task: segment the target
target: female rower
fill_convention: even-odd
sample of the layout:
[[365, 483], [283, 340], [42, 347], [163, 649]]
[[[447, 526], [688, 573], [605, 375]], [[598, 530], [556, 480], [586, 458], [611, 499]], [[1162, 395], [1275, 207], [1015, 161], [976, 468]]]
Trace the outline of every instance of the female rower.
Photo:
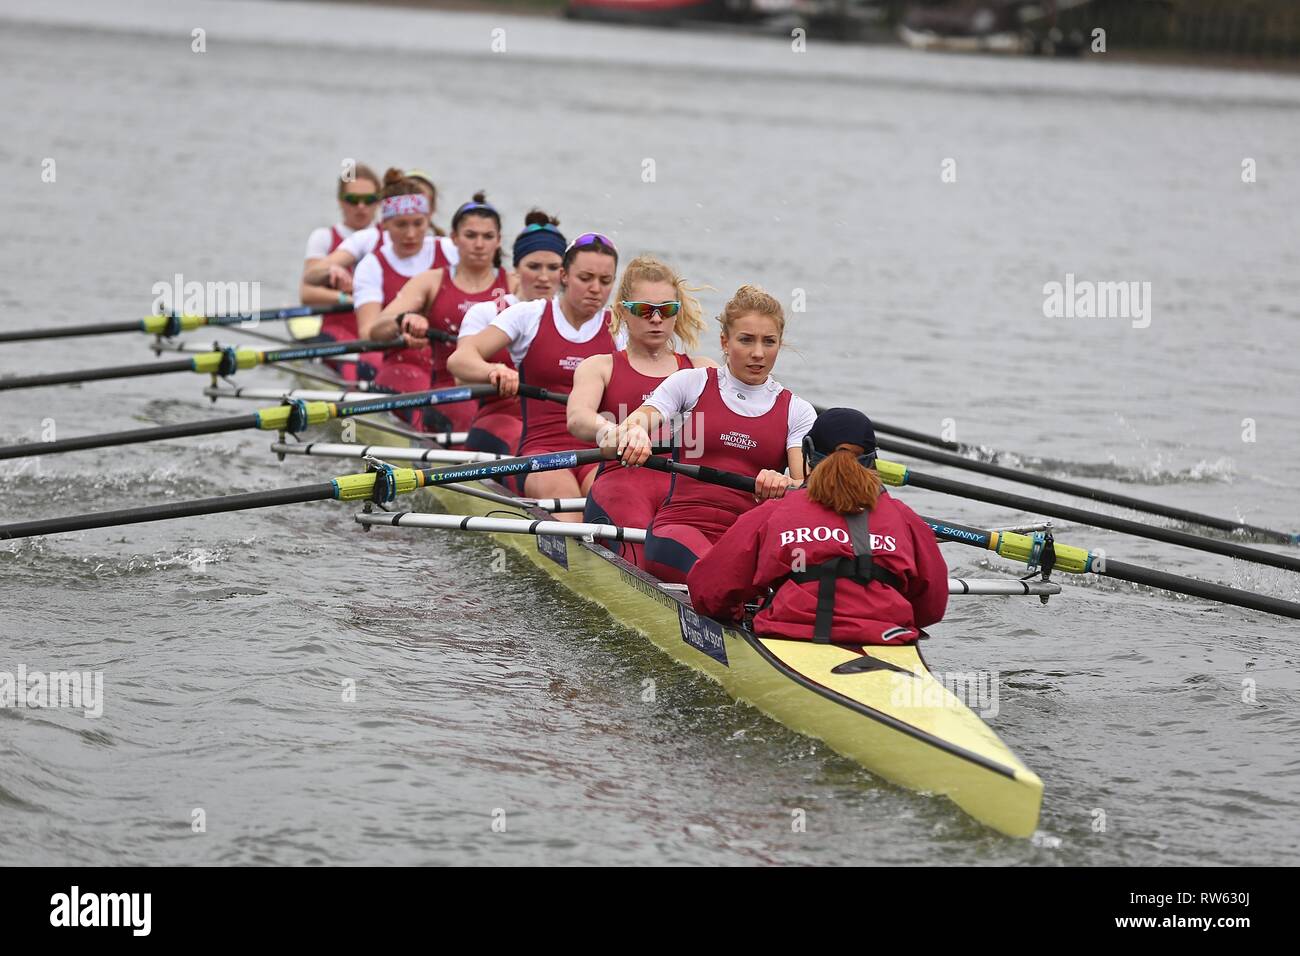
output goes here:
[[[616, 335], [625, 324], [627, 330], [626, 349], [587, 358], [577, 368], [567, 410], [569, 432], [582, 442], [601, 444], [617, 431], [617, 424], [642, 405], [667, 377], [680, 369], [717, 366], [712, 359], [684, 354], [695, 349], [704, 326], [701, 305], [683, 279], [671, 267], [651, 256], [638, 256], [625, 267], [614, 302], [611, 331]], [[617, 461], [603, 462], [587, 495], [584, 521], [634, 528], [647, 528], [670, 490], [670, 476], [665, 472], [625, 468]], [[638, 564], [644, 564], [640, 550], [630, 545], [623, 555]], [[670, 430], [665, 428], [654, 444], [668, 444], [671, 440]]]
[[[430, 331], [456, 337], [466, 310], [473, 304], [489, 302], [512, 291], [516, 284], [501, 266], [501, 218], [481, 191], [457, 210], [452, 219], [451, 237], [460, 255], [457, 267], [431, 269], [412, 278], [384, 308], [369, 334], [390, 338], [402, 332], [412, 347], [387, 353], [379, 383], [402, 392], [455, 386], [455, 380], [446, 369], [446, 362], [455, 345], [427, 337]], [[425, 428], [438, 431], [467, 431], [478, 406], [469, 400], [425, 410]]]
[[[314, 229], [307, 241], [303, 277], [300, 283], [300, 300], [304, 305], [320, 307], [351, 303], [348, 292], [330, 289], [304, 281], [310, 270], [319, 265], [351, 235], [371, 226], [379, 200], [379, 179], [367, 165], [359, 164], [353, 169], [353, 175], [341, 177], [336, 188], [341, 220], [337, 225]], [[349, 311], [326, 314], [323, 319], [319, 337], [333, 341], [349, 341], [357, 338], [355, 313]]]
[[744, 285], [731, 298], [720, 317], [723, 367], [686, 369], [670, 375], [641, 407], [628, 416], [605, 441], [616, 444], [623, 465], [641, 465], [650, 455], [651, 439], [664, 422], [683, 416], [684, 459], [691, 463], [756, 477], [757, 487], [753, 495], [674, 475], [669, 496], [656, 514], [645, 543], [645, 569], [666, 581], [679, 583], [739, 516], [754, 507], [758, 501], [782, 496], [790, 485], [797, 485], [803, 478], [802, 440], [816, 419], [812, 406], [777, 383], [770, 375], [783, 341], [785, 317], [778, 300], [756, 286]]
[[[360, 229], [348, 236], [321, 261], [305, 270], [303, 278], [303, 286], [314, 286], [352, 292], [352, 272], [361, 260], [381, 248], [387, 248], [392, 240], [384, 230], [381, 211], [381, 223]], [[429, 222], [427, 228], [440, 237], [434, 248], [434, 268], [440, 268], [455, 264], [457, 255], [455, 245], [432, 224], [432, 215], [436, 209], [437, 189], [425, 173], [415, 170], [406, 173], [391, 167], [385, 174], [382, 186], [386, 188], [394, 182], [404, 180], [426, 196], [429, 207]], [[380, 202], [385, 197], [381, 191]]]
[[[385, 174], [380, 196], [380, 216], [383, 230], [367, 229], [354, 234], [304, 276], [304, 281], [351, 293], [355, 307], [358, 338], [375, 339], [374, 329], [382, 307], [394, 298], [409, 278], [427, 269], [444, 267], [453, 262], [443, 252], [443, 240], [428, 233], [433, 207], [430, 197], [431, 185], [421, 180], [406, 178], [400, 170], [391, 167]], [[359, 355], [360, 377], [373, 378], [380, 387], [392, 387], [384, 379], [385, 353], [367, 352]], [[364, 242], [372, 245], [368, 252], [362, 252]], [[428, 388], [427, 379], [414, 390]]]
[[694, 566], [687, 580], [694, 608], [704, 614], [729, 620], [742, 619], [745, 603], [771, 590], [773, 595], [753, 620], [754, 633], [850, 644], [892, 644], [914, 642], [922, 629], [941, 620], [948, 602], [947, 567], [930, 527], [909, 508], [886, 492], [874, 467], [876, 454], [874, 429], [865, 415], [855, 410], [839, 408], [822, 412], [803, 444], [808, 479], [805, 487], [744, 514]]
[[[560, 292], [548, 300], [518, 303], [502, 311], [485, 330], [461, 341], [448, 362], [449, 371], [461, 382], [492, 382], [504, 398], [516, 395], [520, 381], [564, 394], [572, 389], [574, 370], [585, 357], [615, 351], [615, 340], [608, 327], [609, 315], [605, 307], [615, 280], [618, 253], [612, 241], [600, 233], [585, 233], [568, 244], [561, 261]], [[573, 449], [575, 441], [568, 431], [565, 409], [558, 404], [523, 397], [522, 402], [523, 428], [519, 450], [521, 456]], [[523, 491], [531, 497], [575, 497], [585, 494], [595, 476], [596, 464], [571, 469], [528, 474]], [[514, 367], [488, 361], [507, 347]], [[577, 514], [560, 514], [562, 520], [581, 520]]]
[[[525, 229], [516, 237], [512, 250], [518, 294], [508, 293], [492, 301], [472, 305], [466, 312], [458, 334], [462, 340], [482, 332], [503, 310], [521, 301], [548, 300], [557, 289], [566, 240], [558, 228], [559, 220], [535, 208], [525, 216]], [[518, 397], [507, 398], [496, 397], [481, 400], [469, 428], [465, 449], [512, 456], [518, 447], [522, 429], [522, 411]], [[501, 363], [515, 368], [507, 348], [488, 358], [489, 363]]]

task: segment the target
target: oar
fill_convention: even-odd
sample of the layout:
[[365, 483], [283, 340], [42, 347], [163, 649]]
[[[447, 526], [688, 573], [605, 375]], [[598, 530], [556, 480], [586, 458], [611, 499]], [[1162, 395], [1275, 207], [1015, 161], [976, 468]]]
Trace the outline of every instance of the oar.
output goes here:
[[[961, 452], [971, 447], [959, 443], [942, 439], [914, 430], [888, 424], [873, 417], [872, 422], [875, 432], [882, 434], [888, 434], [911, 441], [954, 452]], [[826, 411], [828, 407], [813, 405], [814, 411], [819, 415]]]
[[[1292, 618], [1300, 618], [1300, 604], [1114, 560], [1105, 555], [1052, 541], [1055, 570], [1078, 574], [1093, 573], [1165, 590]], [[991, 550], [1011, 560], [1023, 562], [1032, 569], [1041, 565], [1048, 538], [1040, 533], [1032, 536], [1013, 532], [1001, 532], [970, 527], [921, 516], [940, 539]]]
[[395, 496], [429, 486], [572, 468], [595, 463], [613, 454], [601, 449], [577, 449], [434, 469], [382, 468], [377, 471], [342, 476], [316, 484], [65, 517], [34, 520], [0, 526], [0, 540], [14, 539], [100, 528], [324, 500], [356, 501], [365, 500], [391, 501]]
[[[1054, 569], [1078, 574], [1091, 573], [1117, 578], [1158, 588], [1288, 617], [1300, 619], [1300, 604], [1112, 560], [1100, 553], [1052, 542], [1055, 554]], [[941, 538], [992, 550], [1009, 559], [1021, 561], [1032, 567], [1039, 566], [1047, 543], [1046, 536], [980, 530], [924, 518]], [[677, 473], [703, 481], [752, 493], [755, 486], [754, 479], [740, 474], [653, 457], [643, 465], [656, 470]], [[880, 466], [893, 464], [877, 461], [877, 467], [883, 481], [894, 484]]]
[[1228, 532], [1245, 533], [1267, 540], [1288, 544], [1300, 544], [1300, 535], [1221, 518], [1115, 493], [1088, 485], [1045, 476], [913, 445], [878, 438], [877, 444], [883, 450], [1033, 486], [1076, 496]]
[[21, 377], [0, 378], [0, 390], [7, 390], [181, 372], [194, 372], [224, 376], [232, 375], [235, 371], [252, 368], [259, 365], [369, 351], [380, 351], [405, 347], [402, 338], [383, 342], [359, 340], [274, 350], [262, 350], [228, 347], [181, 360], [73, 371]]
[[303, 306], [266, 310], [246, 315], [157, 315], [138, 320], [107, 323], [98, 323], [51, 328], [43, 327], [0, 333], [0, 343], [133, 332], [171, 336], [206, 326], [226, 326], [251, 322], [276, 321], [350, 311], [355, 307], [350, 302], [326, 306]]
[[[46, 442], [34, 442], [0, 446], [0, 460], [30, 457], [251, 429], [299, 433], [309, 427], [340, 418], [461, 402], [496, 395], [495, 386], [479, 384], [410, 393], [381, 395], [350, 402], [288, 400], [283, 404], [238, 416], [77, 437]], [[521, 385], [520, 393], [542, 400], [555, 400], [556, 394], [535, 386]]]
[[[555, 537], [594, 538], [604, 540], [638, 543], [645, 542], [646, 530], [603, 524], [448, 514], [434, 514], [403, 512], [366, 512], [356, 515], [356, 521], [367, 529], [376, 526], [466, 531], [488, 534], [513, 534]], [[1049, 597], [1061, 593], [1060, 586], [1052, 582], [990, 579], [948, 578], [948, 593], [953, 596], [1030, 596]]]
[[1135, 521], [952, 480], [917, 472], [902, 464], [877, 459], [876, 468], [883, 481], [894, 486], [907, 485], [1087, 525], [1293, 571], [1300, 571], [1300, 557], [1278, 554], [1232, 542], [1150, 525]]

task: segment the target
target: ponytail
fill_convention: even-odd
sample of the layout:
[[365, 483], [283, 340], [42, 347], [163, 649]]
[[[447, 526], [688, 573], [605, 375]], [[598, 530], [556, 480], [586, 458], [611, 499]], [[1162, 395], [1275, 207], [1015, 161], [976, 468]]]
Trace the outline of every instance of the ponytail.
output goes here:
[[821, 460], [811, 472], [807, 480], [807, 493], [809, 499], [842, 515], [854, 514], [874, 509], [882, 489], [882, 483], [877, 471], [862, 467], [853, 449], [841, 447]]

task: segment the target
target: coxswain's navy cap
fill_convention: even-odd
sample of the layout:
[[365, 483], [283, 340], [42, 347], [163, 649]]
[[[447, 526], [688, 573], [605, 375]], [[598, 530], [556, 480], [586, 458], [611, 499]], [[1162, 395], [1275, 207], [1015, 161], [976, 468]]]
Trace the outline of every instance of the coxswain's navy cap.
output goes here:
[[861, 411], [845, 408], [833, 408], [822, 412], [808, 434], [813, 449], [822, 456], [830, 455], [841, 444], [851, 444], [861, 446], [866, 456], [874, 457], [876, 452], [876, 436], [871, 422]]

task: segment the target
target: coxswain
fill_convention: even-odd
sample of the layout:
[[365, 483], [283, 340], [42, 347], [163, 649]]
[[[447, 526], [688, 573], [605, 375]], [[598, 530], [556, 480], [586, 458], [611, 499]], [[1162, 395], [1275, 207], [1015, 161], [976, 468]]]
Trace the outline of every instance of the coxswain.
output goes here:
[[850, 644], [899, 644], [915, 641], [925, 628], [943, 619], [948, 599], [948, 570], [931, 529], [910, 507], [887, 494], [875, 469], [876, 451], [874, 429], [866, 416], [853, 409], [836, 408], [821, 413], [802, 445], [808, 476], [806, 485], [743, 515], [693, 567], [687, 581], [694, 608], [702, 614], [727, 620], [742, 620], [746, 602], [768, 595], [752, 623], [755, 634]]
[[[468, 309], [460, 325], [459, 338], [466, 339], [485, 329], [499, 313], [520, 301], [548, 300], [557, 290], [566, 241], [559, 229], [559, 219], [533, 208], [526, 216], [524, 229], [516, 238], [511, 249], [518, 293], [508, 293], [492, 301], [475, 304]], [[465, 449], [512, 456], [518, 447], [522, 429], [522, 412], [518, 396], [510, 398], [492, 397], [481, 399], [468, 431]], [[514, 367], [507, 348], [488, 358], [489, 363], [502, 363]]]
[[[711, 358], [688, 354], [697, 348], [704, 325], [701, 305], [683, 278], [671, 267], [653, 256], [640, 256], [627, 263], [612, 303], [612, 331], [616, 337], [626, 327], [627, 348], [586, 358], [576, 370], [567, 409], [569, 432], [583, 443], [610, 443], [617, 432], [617, 425], [634, 410], [640, 408], [667, 376], [679, 370], [718, 365]], [[625, 468], [618, 460], [601, 463], [587, 497], [584, 521], [640, 529], [646, 529], [671, 489], [669, 474], [642, 468]], [[642, 548], [624, 542], [620, 553], [633, 564], [644, 565]], [[671, 429], [665, 428], [653, 440], [654, 445], [667, 445], [672, 441]]]
[[[485, 330], [460, 341], [447, 366], [459, 381], [470, 383], [489, 382], [505, 397], [516, 396], [520, 382], [567, 394], [572, 388], [574, 371], [584, 358], [615, 351], [615, 340], [609, 328], [610, 317], [606, 306], [614, 285], [619, 255], [611, 239], [600, 233], [585, 233], [568, 243], [561, 261], [560, 291], [550, 299], [518, 303], [502, 311]], [[565, 408], [561, 404], [522, 397], [523, 427], [518, 454], [529, 455], [573, 449], [577, 442], [568, 432]], [[584, 496], [595, 476], [595, 463], [577, 468], [528, 474], [523, 493], [536, 499]], [[507, 348], [514, 367], [488, 360]], [[562, 520], [581, 521], [581, 514], [558, 514]]]
[[[488, 203], [481, 191], [456, 211], [452, 219], [451, 237], [460, 255], [456, 267], [434, 268], [413, 277], [383, 309], [370, 334], [390, 339], [401, 331], [415, 346], [387, 353], [379, 383], [401, 392], [454, 386], [456, 382], [445, 367], [466, 310], [474, 304], [488, 303], [512, 292], [517, 283], [501, 265], [501, 223], [498, 211]], [[438, 406], [425, 412], [423, 425], [426, 430], [463, 432], [468, 430], [478, 407], [472, 400]], [[431, 329], [437, 335], [453, 337], [451, 342], [427, 337]]]
[[686, 369], [671, 374], [641, 407], [632, 412], [619, 426], [614, 438], [622, 464], [638, 466], [651, 455], [651, 436], [665, 423], [681, 419], [681, 458], [685, 462], [755, 477], [754, 495], [674, 475], [669, 494], [648, 529], [645, 550], [645, 569], [665, 581], [682, 584], [694, 563], [705, 554], [737, 518], [764, 500], [779, 497], [803, 480], [802, 440], [817, 417], [811, 405], [780, 385], [771, 374], [784, 338], [785, 318], [781, 303], [757, 286], [744, 285], [728, 300], [720, 317], [723, 366]]

